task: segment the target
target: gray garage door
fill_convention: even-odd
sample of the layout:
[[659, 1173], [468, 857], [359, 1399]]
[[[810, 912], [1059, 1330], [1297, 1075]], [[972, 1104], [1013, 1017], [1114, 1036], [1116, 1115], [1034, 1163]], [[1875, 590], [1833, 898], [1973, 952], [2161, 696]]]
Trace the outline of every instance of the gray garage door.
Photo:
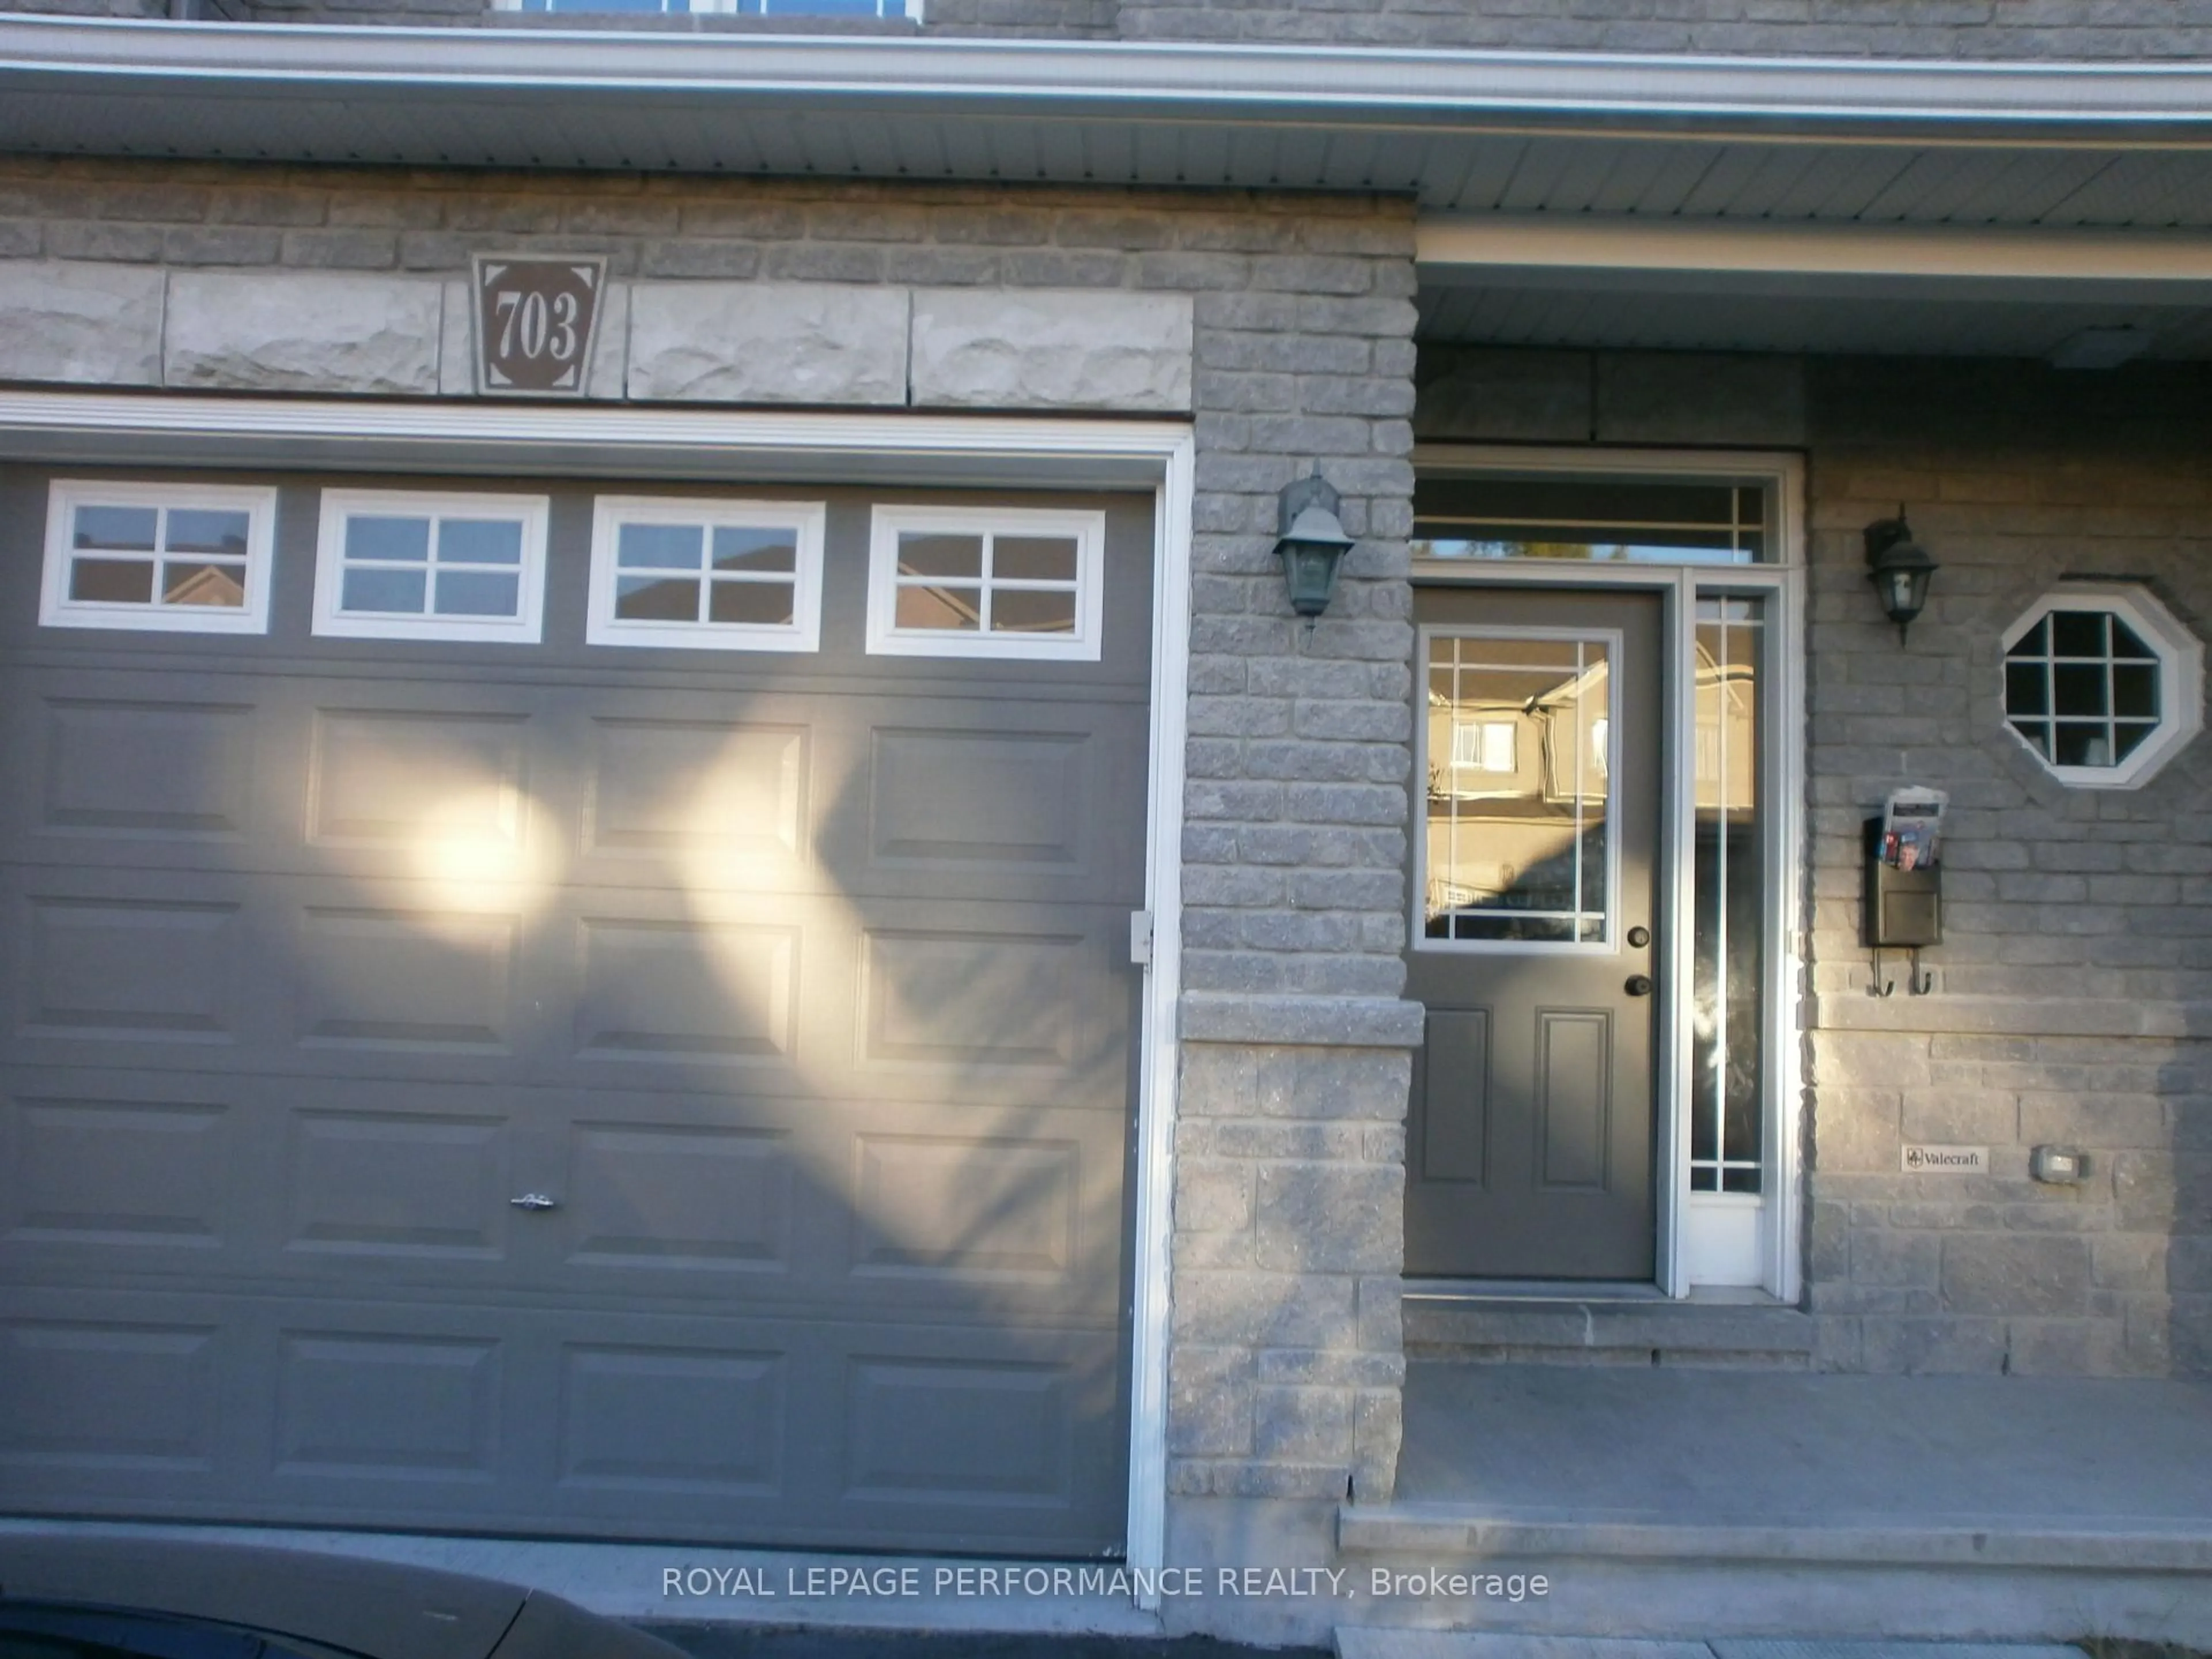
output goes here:
[[[7, 992], [0, 1150], [0, 1510], [623, 1537], [1077, 1554], [1118, 1547], [1125, 1504], [1128, 1268], [1124, 1216], [1139, 976], [1128, 964], [1127, 913], [1142, 904], [1152, 510], [1145, 498], [1051, 499], [1107, 514], [1101, 661], [892, 658], [864, 649], [872, 497], [857, 491], [739, 491], [828, 502], [820, 648], [771, 654], [586, 645], [593, 488], [505, 479], [482, 488], [550, 495], [543, 643], [316, 638], [313, 568], [321, 490], [406, 481], [281, 478], [269, 632], [231, 638], [39, 626], [45, 477], [1, 476]], [[891, 500], [971, 507], [985, 498], [904, 491]]]

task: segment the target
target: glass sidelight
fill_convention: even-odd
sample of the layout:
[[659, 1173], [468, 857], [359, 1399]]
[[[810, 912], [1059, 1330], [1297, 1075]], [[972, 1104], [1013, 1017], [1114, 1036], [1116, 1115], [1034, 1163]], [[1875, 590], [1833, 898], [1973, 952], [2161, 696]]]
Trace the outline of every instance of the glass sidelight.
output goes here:
[[1607, 634], [1503, 636], [1437, 631], [1427, 636], [1426, 808], [1425, 817], [1423, 932], [1431, 941], [1600, 944], [1607, 938], [1613, 850], [1608, 822], [1609, 783], [1614, 770], [1613, 641]]
[[1768, 907], [1763, 704], [1769, 602], [1763, 597], [1703, 597], [1698, 600], [1695, 631], [1694, 823], [1690, 1182], [1692, 1192], [1757, 1194], [1763, 1191], [1765, 921]]

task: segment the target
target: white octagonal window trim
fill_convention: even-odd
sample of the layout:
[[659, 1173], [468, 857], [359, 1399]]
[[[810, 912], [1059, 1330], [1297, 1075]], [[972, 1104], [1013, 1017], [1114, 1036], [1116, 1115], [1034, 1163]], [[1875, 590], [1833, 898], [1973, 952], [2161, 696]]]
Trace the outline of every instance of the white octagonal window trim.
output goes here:
[[2000, 690], [2007, 730], [2063, 784], [2080, 788], [2132, 788], [2145, 783], [2197, 734], [2202, 724], [2203, 644], [2147, 589], [2128, 582], [2065, 582], [2038, 599], [2004, 634]]

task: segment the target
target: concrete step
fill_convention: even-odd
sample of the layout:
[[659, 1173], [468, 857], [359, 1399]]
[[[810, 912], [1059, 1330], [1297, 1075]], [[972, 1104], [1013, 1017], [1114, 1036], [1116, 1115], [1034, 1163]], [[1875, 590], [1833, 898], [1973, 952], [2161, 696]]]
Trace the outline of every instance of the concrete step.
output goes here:
[[1343, 1506], [1339, 1512], [1339, 1547], [1347, 1555], [1418, 1560], [1560, 1558], [1713, 1563], [1795, 1563], [1933, 1568], [1945, 1565], [2101, 1569], [2212, 1576], [2212, 1523], [2024, 1523], [2013, 1516], [1927, 1522], [1893, 1516], [1778, 1516], [1739, 1522], [1672, 1521], [1644, 1515], [1603, 1516], [1450, 1504]]
[[[1801, 1659], [1968, 1659], [1948, 1647], [1911, 1645], [1894, 1655], [1885, 1644], [2069, 1642], [2106, 1636], [2212, 1649], [2212, 1523], [2165, 1521], [2038, 1523], [2014, 1516], [1948, 1516], [1939, 1523], [1874, 1516], [1782, 1516], [1734, 1522], [1678, 1522], [1643, 1511], [1609, 1516], [1455, 1503], [1340, 1507], [1337, 1545], [1358, 1603], [1346, 1608], [1365, 1631], [1463, 1637], [1472, 1625], [1502, 1638], [1576, 1638], [1574, 1647], [1400, 1648], [1338, 1644], [1342, 1659], [1800, 1659], [1801, 1638], [1827, 1638]], [[1675, 1650], [1684, 1642], [1708, 1644], [1692, 1656]], [[2045, 1653], [2032, 1659], [2081, 1659], [2077, 1653]], [[1787, 1639], [1786, 1648], [1747, 1638]]]
[[2082, 1650], [2070, 1644], [1990, 1643], [1737, 1639], [1711, 1642], [1518, 1635], [1468, 1632], [1416, 1631], [1342, 1626], [1334, 1632], [1336, 1659], [2085, 1659]]
[[1403, 1299], [1405, 1342], [1408, 1358], [1461, 1359], [1475, 1363], [1668, 1365], [1805, 1370], [1811, 1368], [1814, 1349], [1814, 1321], [1800, 1310], [1776, 1304], [1697, 1300], [1579, 1298], [1537, 1295], [1492, 1296], [1410, 1290]]

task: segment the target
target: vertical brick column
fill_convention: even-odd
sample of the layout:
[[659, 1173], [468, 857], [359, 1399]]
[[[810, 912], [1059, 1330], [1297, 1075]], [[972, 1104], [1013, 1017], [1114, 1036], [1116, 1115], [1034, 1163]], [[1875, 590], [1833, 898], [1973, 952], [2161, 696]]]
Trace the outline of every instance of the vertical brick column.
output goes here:
[[[1280, 251], [1255, 251], [1239, 289], [1200, 293], [1196, 313], [1198, 461], [1184, 889], [1185, 1006], [1175, 1199], [1170, 1490], [1181, 1496], [1387, 1499], [1395, 1480], [1403, 1367], [1398, 1310], [1402, 1252], [1403, 1121], [1419, 1007], [1400, 1001], [1412, 685], [1406, 541], [1411, 528], [1413, 309], [1410, 211], [1388, 206], [1352, 218], [1271, 216], [1236, 227]], [[1316, 467], [1343, 493], [1345, 528], [1360, 539], [1331, 609], [1310, 630], [1291, 614], [1275, 544], [1279, 489]]]

